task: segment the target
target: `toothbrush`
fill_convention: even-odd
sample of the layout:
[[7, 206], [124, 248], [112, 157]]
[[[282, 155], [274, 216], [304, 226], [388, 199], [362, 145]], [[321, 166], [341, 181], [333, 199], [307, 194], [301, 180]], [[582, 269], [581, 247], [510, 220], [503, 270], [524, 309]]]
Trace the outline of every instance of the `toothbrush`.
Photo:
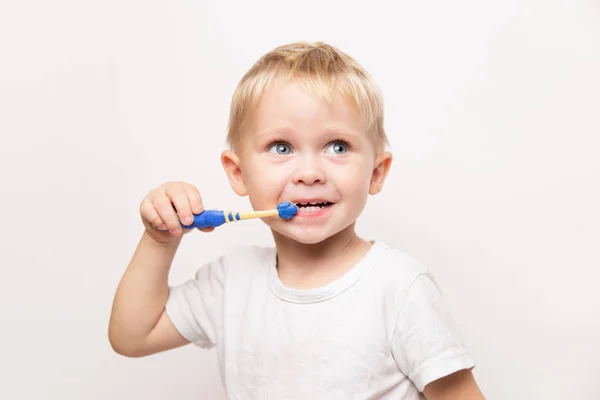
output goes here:
[[283, 219], [291, 219], [297, 212], [297, 206], [290, 202], [283, 202], [278, 205], [277, 209], [246, 212], [232, 212], [212, 209], [206, 210], [194, 216], [194, 222], [189, 225], [182, 225], [183, 228], [188, 229], [196, 228], [217, 227], [223, 224], [244, 220], [274, 216], [278, 216]]

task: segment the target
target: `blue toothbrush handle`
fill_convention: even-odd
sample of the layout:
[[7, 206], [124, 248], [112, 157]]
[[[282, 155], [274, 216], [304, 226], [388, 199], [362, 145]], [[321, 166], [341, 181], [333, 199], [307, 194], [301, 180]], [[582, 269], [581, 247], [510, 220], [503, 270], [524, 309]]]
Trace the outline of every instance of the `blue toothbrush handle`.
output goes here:
[[199, 214], [192, 215], [194, 219], [191, 225], [184, 225], [180, 220], [180, 225], [186, 229], [217, 227], [228, 222], [236, 222], [243, 219], [260, 218], [267, 216], [279, 215], [280, 218], [289, 219], [293, 217], [297, 211], [297, 207], [293, 204], [289, 202], [283, 202], [278, 205], [277, 210], [268, 210], [242, 213], [211, 209], [205, 210]]
[[218, 227], [226, 222], [223, 210], [205, 210], [199, 214], [194, 215], [194, 222], [190, 225], [181, 225], [187, 229], [197, 228]]

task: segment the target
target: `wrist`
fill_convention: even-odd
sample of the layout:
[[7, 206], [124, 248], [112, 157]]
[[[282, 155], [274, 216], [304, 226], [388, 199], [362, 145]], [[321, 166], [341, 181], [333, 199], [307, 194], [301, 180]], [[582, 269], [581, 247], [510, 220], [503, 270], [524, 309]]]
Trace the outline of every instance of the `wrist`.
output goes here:
[[162, 241], [156, 238], [154, 234], [145, 229], [142, 237], [142, 241], [143, 241], [150, 245], [155, 246], [159, 248], [168, 250], [171, 249], [176, 249], [179, 245], [183, 237], [183, 235], [176, 237], [172, 237], [166, 241]]

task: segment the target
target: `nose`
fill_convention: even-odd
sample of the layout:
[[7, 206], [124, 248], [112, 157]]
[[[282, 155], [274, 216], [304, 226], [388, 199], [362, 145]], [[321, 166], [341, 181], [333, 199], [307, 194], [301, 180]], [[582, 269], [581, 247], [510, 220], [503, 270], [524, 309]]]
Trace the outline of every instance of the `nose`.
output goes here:
[[299, 184], [301, 183], [306, 185], [323, 184], [326, 182], [326, 177], [325, 172], [318, 157], [311, 155], [305, 155], [302, 157], [298, 157], [298, 165], [293, 177], [293, 184]]

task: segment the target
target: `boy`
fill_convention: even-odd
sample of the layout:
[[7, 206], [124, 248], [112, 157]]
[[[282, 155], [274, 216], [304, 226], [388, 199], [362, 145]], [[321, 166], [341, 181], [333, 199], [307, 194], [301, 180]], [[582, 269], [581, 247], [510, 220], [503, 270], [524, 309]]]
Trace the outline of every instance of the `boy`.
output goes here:
[[233, 96], [228, 135], [229, 149], [222, 153], [221, 161], [233, 189], [239, 196], [248, 196], [253, 209], [273, 209], [283, 200], [298, 204], [298, 214], [289, 221], [274, 217], [264, 219], [274, 236], [275, 248], [249, 246], [230, 252], [200, 268], [194, 278], [179, 286], [168, 287], [168, 272], [180, 241], [187, 231], [180, 228], [204, 209], [199, 191], [187, 183], [169, 182], [150, 192], [139, 207], [145, 230], [115, 295], [109, 330], [109, 339], [116, 353], [136, 358], [192, 343], [204, 348], [217, 347], [221, 375], [229, 399], [417, 399], [423, 394], [430, 400], [483, 398], [471, 373], [474, 364], [443, 305], [441, 295], [430, 273], [411, 257], [378, 241], [369, 242], [357, 236], [354, 228], [369, 196], [381, 191], [393, 157], [385, 149], [387, 141], [383, 126], [383, 107], [380, 93], [369, 75], [351, 57], [324, 43], [297, 43], [277, 48], [263, 56], [243, 77]]

